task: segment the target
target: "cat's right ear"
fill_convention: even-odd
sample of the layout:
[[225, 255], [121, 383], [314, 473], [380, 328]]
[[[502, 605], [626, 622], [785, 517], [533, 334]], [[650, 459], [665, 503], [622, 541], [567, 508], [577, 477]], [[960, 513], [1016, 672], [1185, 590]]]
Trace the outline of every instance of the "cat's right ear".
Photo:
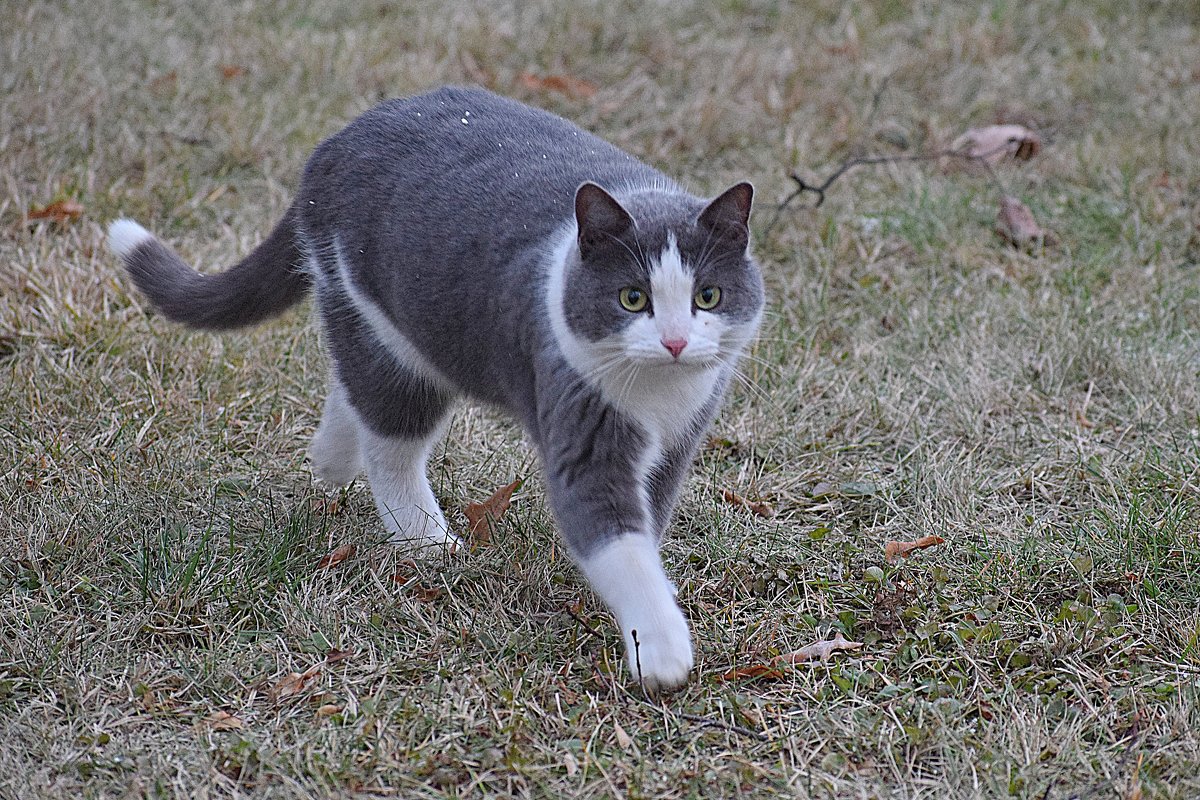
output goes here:
[[600, 186], [592, 182], [585, 182], [577, 189], [575, 197], [575, 215], [578, 228], [578, 241], [581, 257], [586, 258], [596, 247], [620, 236], [634, 224], [634, 220], [618, 201]]

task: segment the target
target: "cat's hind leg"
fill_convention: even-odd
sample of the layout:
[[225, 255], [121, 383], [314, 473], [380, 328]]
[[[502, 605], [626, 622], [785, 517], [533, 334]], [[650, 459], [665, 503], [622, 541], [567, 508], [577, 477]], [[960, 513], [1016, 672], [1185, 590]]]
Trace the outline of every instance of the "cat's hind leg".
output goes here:
[[378, 511], [393, 544], [420, 547], [428, 546], [453, 547], [461, 543], [458, 537], [452, 533], [434, 495], [426, 473], [428, 459], [444, 431], [450, 414], [444, 413], [424, 436], [400, 435], [385, 435], [364, 424], [360, 433], [368, 478]]
[[364, 471], [359, 438], [360, 422], [346, 395], [346, 390], [336, 375], [331, 375], [323, 412], [309, 451], [315, 475], [324, 482], [335, 487], [345, 486]]
[[426, 474], [427, 463], [448, 422], [452, 395], [395, 357], [354, 313], [344, 313], [326, 321], [329, 348], [335, 367], [335, 382], [345, 391], [340, 396], [333, 390], [326, 408], [335, 410], [328, 418], [330, 437], [318, 434], [319, 443], [338, 442], [324, 452], [332, 457], [348, 455], [341, 447], [348, 439], [333, 436], [347, 418], [356, 421], [354, 440], [378, 510], [391, 543], [410, 547], [451, 546], [459, 544], [437, 503]]

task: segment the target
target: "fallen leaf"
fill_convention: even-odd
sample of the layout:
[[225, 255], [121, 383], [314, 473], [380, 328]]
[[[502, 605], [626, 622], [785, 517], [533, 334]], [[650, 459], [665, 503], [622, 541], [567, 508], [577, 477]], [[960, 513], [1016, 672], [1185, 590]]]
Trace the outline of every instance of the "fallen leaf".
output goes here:
[[719, 676], [718, 680], [724, 681], [765, 678], [771, 680], [782, 679], [784, 675], [783, 671], [765, 664], [759, 663], [743, 667], [734, 668]]
[[563, 761], [564, 768], [568, 778], [572, 778], [577, 774], [579, 767], [578, 762], [571, 753], [568, 752], [564, 754]]
[[779, 655], [771, 659], [770, 663], [771, 667], [787, 664], [794, 664], [814, 660], [827, 661], [835, 651], [848, 650], [856, 650], [862, 647], [863, 643], [846, 640], [841, 632], [837, 632], [834, 639], [817, 642], [803, 647], [792, 653]]
[[910, 555], [913, 551], [930, 547], [941, 544], [945, 541], [942, 537], [934, 535], [927, 535], [913, 541], [890, 541], [885, 543], [884, 550], [885, 559], [890, 563], [896, 563], [902, 558]]
[[227, 81], [243, 76], [247, 73], [247, 68], [243, 66], [234, 64], [224, 64], [220, 66], [222, 78]]
[[594, 96], [598, 89], [597, 85], [582, 79], [565, 75], [559, 75], [539, 76], [528, 72], [519, 74], [518, 80], [525, 88], [536, 91], [550, 91], [559, 93], [578, 99], [588, 99]]
[[85, 208], [77, 201], [70, 198], [56, 201], [41, 208], [32, 210], [27, 215], [28, 220], [51, 220], [56, 222], [63, 223], [77, 219], [83, 214]]
[[356, 553], [356, 545], [352, 544], [345, 544], [326, 554], [317, 564], [317, 569], [325, 569], [335, 566]]
[[343, 706], [339, 704], [324, 704], [316, 709], [316, 716], [321, 717], [329, 716], [342, 712]]
[[243, 720], [225, 711], [218, 711], [211, 714], [201, 722], [215, 731], [224, 731], [242, 729], [245, 727]]
[[471, 503], [463, 510], [469, 522], [469, 530], [471, 539], [480, 544], [486, 544], [494, 533], [496, 529], [495, 525], [504, 515], [510, 505], [513, 492], [520, 487], [523, 481], [517, 480], [498, 490], [489, 498], [481, 503]]
[[752, 501], [747, 499], [728, 489], [722, 489], [722, 496], [725, 501], [731, 504], [745, 508], [749, 510], [758, 516], [765, 518], [773, 518], [774, 512], [770, 505], [761, 501]]
[[442, 593], [441, 589], [437, 587], [431, 587], [418, 583], [413, 589], [414, 595], [423, 602], [431, 602], [439, 597]]
[[972, 157], [981, 159], [990, 164], [995, 164], [1010, 157], [1016, 160], [1029, 160], [1039, 153], [1043, 145], [1041, 137], [1035, 132], [1024, 126], [1013, 124], [1004, 124], [969, 129], [952, 142], [951, 150]]
[[322, 665], [318, 664], [302, 673], [291, 672], [273, 686], [269, 694], [277, 703], [292, 697], [304, 691], [320, 673]]
[[340, 497], [315, 496], [310, 498], [309, 505], [310, 509], [314, 514], [337, 515], [343, 510], [342, 502]]
[[628, 751], [632, 745], [632, 740], [630, 736], [616, 720], [614, 720], [614, 730], [618, 745], [624, 750]]
[[334, 649], [329, 649], [325, 655], [326, 664], [331, 664], [351, 657], [354, 655], [353, 651]]
[[719, 676], [718, 680], [723, 681], [760, 678], [774, 680], [784, 678], [784, 673], [779, 667], [815, 660], [827, 661], [836, 650], [856, 650], [862, 647], [863, 643], [847, 641], [839, 631], [833, 639], [813, 643], [791, 653], [778, 655], [772, 658], [766, 663], [758, 663], [743, 667], [737, 667]]
[[999, 236], [1014, 247], [1019, 248], [1040, 243], [1049, 243], [1051, 237], [1036, 221], [1030, 209], [1018, 199], [1012, 196], [1006, 196], [1001, 199], [1000, 210], [997, 217], [996, 230]]
[[821, 499], [832, 495], [836, 493], [836, 487], [831, 483], [827, 481], [822, 481], [814, 485], [811, 491], [811, 496], [815, 499]]

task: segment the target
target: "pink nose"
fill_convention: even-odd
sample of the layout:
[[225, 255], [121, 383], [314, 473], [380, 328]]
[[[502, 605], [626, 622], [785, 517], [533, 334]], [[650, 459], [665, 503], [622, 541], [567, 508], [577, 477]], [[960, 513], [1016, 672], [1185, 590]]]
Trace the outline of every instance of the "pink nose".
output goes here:
[[687, 340], [681, 339], [661, 339], [661, 344], [671, 353], [674, 358], [678, 359], [679, 355], [687, 345]]

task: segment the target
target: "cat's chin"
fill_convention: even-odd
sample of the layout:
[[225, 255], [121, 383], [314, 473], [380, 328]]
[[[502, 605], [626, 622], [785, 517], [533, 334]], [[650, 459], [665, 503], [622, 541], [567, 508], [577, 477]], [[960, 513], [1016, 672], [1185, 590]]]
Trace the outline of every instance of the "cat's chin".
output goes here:
[[693, 360], [652, 358], [639, 362], [641, 366], [653, 368], [668, 373], [703, 372], [720, 367], [721, 361], [718, 357], [707, 357]]

